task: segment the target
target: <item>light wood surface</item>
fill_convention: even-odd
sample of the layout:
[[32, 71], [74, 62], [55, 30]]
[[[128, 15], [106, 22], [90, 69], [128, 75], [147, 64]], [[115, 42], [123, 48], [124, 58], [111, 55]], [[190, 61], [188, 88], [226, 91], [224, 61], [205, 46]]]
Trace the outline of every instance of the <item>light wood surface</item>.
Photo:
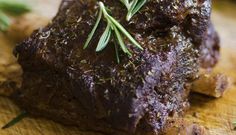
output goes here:
[[[222, 46], [222, 56], [220, 62], [214, 70], [225, 74], [230, 77], [232, 85], [229, 91], [220, 99], [216, 99], [197, 94], [191, 94], [190, 100], [191, 102], [191, 107], [184, 119], [190, 123], [196, 123], [205, 127], [208, 131], [210, 135], [236, 135], [236, 131], [233, 128], [232, 122], [236, 120], [236, 54], [236, 16], [232, 12], [235, 6], [230, 5], [232, 8], [230, 13], [228, 8], [223, 8], [222, 5], [227, 6], [227, 4], [218, 4], [216, 9], [213, 13], [213, 21], [221, 37]], [[29, 35], [32, 29], [43, 27], [56, 12], [60, 0], [31, 0], [31, 2], [34, 6], [34, 12], [13, 20], [13, 25], [8, 33], [4, 35], [0, 33], [0, 84], [8, 80], [15, 81], [20, 79], [20, 75], [21, 73], [19, 65], [16, 64], [16, 61], [11, 52], [15, 42], [20, 40], [27, 35]], [[43, 118], [25, 118], [23, 121], [8, 129], [2, 130], [0, 128], [0, 135], [94, 135], [99, 133], [95, 133], [80, 131], [75, 127], [67, 127]], [[10, 120], [20, 113], [19, 108], [13, 104], [7, 97], [0, 96], [0, 127], [7, 123]], [[21, 31], [26, 35], [20, 36], [18, 34], [14, 34], [15, 31]], [[0, 86], [0, 95], [3, 90]], [[5, 89], [4, 94], [5, 92], [9, 89]]]

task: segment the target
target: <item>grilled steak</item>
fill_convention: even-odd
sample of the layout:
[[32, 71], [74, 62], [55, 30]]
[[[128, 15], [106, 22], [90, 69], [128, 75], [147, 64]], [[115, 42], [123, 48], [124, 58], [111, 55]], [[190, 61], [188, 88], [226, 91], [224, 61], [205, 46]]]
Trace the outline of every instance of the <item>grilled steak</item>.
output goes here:
[[[133, 47], [129, 41], [125, 39], [125, 43], [132, 52], [133, 56], [129, 57], [123, 53], [121, 49], [119, 51], [121, 63], [117, 65], [114, 47], [115, 42], [113, 37], [103, 52], [96, 53], [95, 48], [100, 37], [106, 26], [106, 22], [102, 22], [99, 26], [89, 48], [83, 49], [84, 44], [95, 23], [97, 15], [98, 8], [96, 0], [64, 0], [57, 15], [47, 27], [37, 30], [27, 39], [16, 47], [15, 54], [19, 56], [18, 60], [24, 71], [22, 87], [13, 94], [12, 98], [19, 106], [27, 111], [34, 116], [43, 116], [67, 125], [74, 125], [79, 127], [84, 130], [92, 130], [112, 134], [158, 134], [168, 128], [167, 118], [181, 115], [185, 109], [189, 106], [187, 98], [189, 93], [189, 86], [197, 77], [200, 61], [199, 57], [201, 50], [204, 50], [206, 45], [212, 46], [213, 42], [205, 42], [213, 38], [205, 38], [207, 34], [210, 37], [212, 33], [206, 32], [210, 24], [211, 0], [149, 0], [147, 4], [128, 23], [125, 19], [126, 9], [118, 0], [102, 0], [107, 7], [111, 10], [112, 16], [118, 20], [135, 38], [144, 47], [143, 51]], [[211, 46], [207, 49], [211, 51]]]

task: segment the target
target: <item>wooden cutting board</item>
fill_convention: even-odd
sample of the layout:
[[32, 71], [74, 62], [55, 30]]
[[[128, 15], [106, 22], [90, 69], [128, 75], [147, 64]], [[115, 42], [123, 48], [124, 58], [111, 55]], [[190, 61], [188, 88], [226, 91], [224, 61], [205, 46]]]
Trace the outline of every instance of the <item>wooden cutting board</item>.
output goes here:
[[[224, 97], [219, 99], [215, 99], [196, 94], [191, 94], [191, 107], [184, 119], [185, 120], [191, 123], [196, 123], [204, 126], [208, 131], [210, 135], [236, 135], [236, 132], [231, 122], [236, 121], [236, 16], [234, 15], [236, 12], [234, 5], [218, 1], [221, 3], [216, 3], [216, 9], [213, 13], [213, 21], [221, 37], [222, 46], [222, 56], [220, 62], [215, 69], [215, 71], [224, 73], [230, 77], [232, 83], [231, 87]], [[9, 80], [19, 80], [21, 72], [20, 69], [11, 53], [15, 43], [31, 33], [33, 28], [34, 29], [44, 26], [55, 14], [60, 1], [61, 0], [32, 0], [29, 2], [33, 5], [34, 9], [32, 13], [25, 15], [13, 20], [13, 25], [7, 34], [0, 34], [0, 83]], [[8, 129], [2, 130], [0, 128], [0, 135], [96, 135], [100, 135], [96, 133], [80, 131], [75, 127], [67, 127], [43, 118], [26, 118], [16, 125]], [[13, 104], [10, 100], [0, 95], [0, 127], [7, 123], [10, 120], [20, 113], [19, 108]], [[20, 30], [23, 34], [14, 34]]]

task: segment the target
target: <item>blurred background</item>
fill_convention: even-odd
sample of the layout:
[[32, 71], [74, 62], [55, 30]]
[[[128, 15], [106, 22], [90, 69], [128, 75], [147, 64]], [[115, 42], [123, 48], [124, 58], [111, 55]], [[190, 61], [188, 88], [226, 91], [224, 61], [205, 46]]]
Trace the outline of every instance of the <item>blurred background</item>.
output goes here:
[[[232, 135], [236, 133], [232, 124], [232, 121], [236, 120], [236, 100], [234, 99], [236, 96], [236, 87], [234, 86], [236, 78], [236, 4], [236, 0], [213, 0], [213, 5], [212, 20], [221, 38], [221, 47], [222, 45], [221, 54], [222, 54], [220, 63], [217, 66], [215, 70], [218, 70], [229, 76], [232, 80], [233, 84], [231, 91], [226, 94], [224, 98], [217, 100], [211, 100], [198, 95], [193, 97], [191, 100], [192, 106], [189, 112], [186, 116], [186, 119], [193, 122], [201, 124], [207, 128], [212, 135]], [[22, 72], [20, 66], [16, 63], [16, 58], [12, 55], [12, 51], [15, 45], [23, 40], [30, 35], [33, 31], [46, 25], [47, 25], [56, 13], [61, 0], [0, 0], [0, 96], [3, 92], [5, 94], [10, 92], [10, 85], [20, 85], [21, 76]], [[3, 131], [0, 129], [0, 135], [44, 135], [44, 131], [48, 133], [46, 135], [71, 135], [80, 133], [85, 135], [85, 132], [82, 133], [75, 128], [65, 127], [50, 121], [39, 119], [35, 120], [31, 119], [24, 120], [22, 125], [15, 127], [11, 130]], [[6, 98], [1, 96], [0, 97], [0, 127], [19, 112], [19, 109]], [[198, 117], [193, 117], [192, 114], [196, 112], [199, 114]], [[5, 3], [6, 2], [12, 1], [9, 6]], [[11, 7], [9, 12], [5, 7]], [[211, 110], [218, 110], [215, 112]], [[199, 106], [200, 102], [202, 106]]]

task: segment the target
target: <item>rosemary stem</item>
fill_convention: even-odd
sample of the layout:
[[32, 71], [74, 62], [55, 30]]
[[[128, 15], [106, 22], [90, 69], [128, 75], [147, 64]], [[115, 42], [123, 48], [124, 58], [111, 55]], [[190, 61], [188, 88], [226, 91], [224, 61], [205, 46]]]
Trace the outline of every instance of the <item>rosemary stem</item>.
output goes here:
[[23, 119], [27, 116], [27, 112], [26, 111], [22, 111], [24, 112], [20, 112], [22, 113], [20, 114], [9, 122], [5, 125], [1, 128], [4, 129], [5, 129], [10, 127], [14, 125]]

